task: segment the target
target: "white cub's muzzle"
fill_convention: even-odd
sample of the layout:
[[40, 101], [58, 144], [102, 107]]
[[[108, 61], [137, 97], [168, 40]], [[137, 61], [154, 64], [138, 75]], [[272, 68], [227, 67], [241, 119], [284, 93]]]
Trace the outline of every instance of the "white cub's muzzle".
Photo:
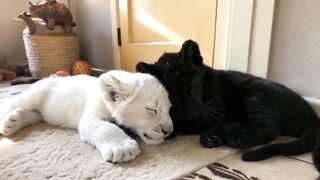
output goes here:
[[170, 134], [173, 130], [173, 126], [172, 123], [169, 125], [164, 125], [166, 126], [161, 125], [147, 130], [142, 132], [139, 132], [139, 135], [143, 141], [147, 144], [153, 145], [154, 144], [158, 144], [164, 141], [165, 138], [170, 135]]

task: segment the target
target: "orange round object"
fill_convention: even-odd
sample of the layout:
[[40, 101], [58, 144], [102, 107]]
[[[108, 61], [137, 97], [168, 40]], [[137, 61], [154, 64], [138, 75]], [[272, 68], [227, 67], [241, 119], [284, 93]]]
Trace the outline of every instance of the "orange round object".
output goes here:
[[59, 71], [54, 74], [60, 77], [63, 77], [70, 76], [70, 73], [67, 71]]
[[73, 64], [72, 69], [72, 75], [74, 75], [85, 74], [90, 75], [91, 71], [91, 67], [87, 62], [83, 61], [77, 61]]

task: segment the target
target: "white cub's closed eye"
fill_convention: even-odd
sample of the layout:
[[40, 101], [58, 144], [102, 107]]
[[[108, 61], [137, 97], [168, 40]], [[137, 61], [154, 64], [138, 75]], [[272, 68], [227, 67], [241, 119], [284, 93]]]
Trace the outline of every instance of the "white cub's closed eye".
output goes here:
[[152, 112], [156, 114], [157, 114], [157, 110], [149, 107], [146, 107], [147, 110]]

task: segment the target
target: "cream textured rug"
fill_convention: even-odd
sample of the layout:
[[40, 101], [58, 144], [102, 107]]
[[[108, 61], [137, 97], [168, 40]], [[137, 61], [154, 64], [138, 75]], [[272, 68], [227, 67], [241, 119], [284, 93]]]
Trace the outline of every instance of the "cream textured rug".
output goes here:
[[[0, 180], [35, 179], [101, 179], [105, 180], [118, 179], [135, 179], [139, 180], [154, 179], [176, 179], [199, 169], [204, 166], [223, 158], [233, 152], [233, 150], [226, 148], [207, 149], [200, 146], [197, 136], [186, 136], [167, 141], [163, 144], [155, 146], [150, 146], [140, 143], [141, 155], [133, 161], [128, 163], [114, 164], [103, 161], [97, 151], [88, 144], [81, 142], [76, 131], [58, 128], [41, 123], [26, 128], [20, 131], [14, 136], [7, 138], [0, 135]], [[0, 88], [0, 100], [12, 96], [13, 96], [26, 89], [28, 85], [9, 87]]]

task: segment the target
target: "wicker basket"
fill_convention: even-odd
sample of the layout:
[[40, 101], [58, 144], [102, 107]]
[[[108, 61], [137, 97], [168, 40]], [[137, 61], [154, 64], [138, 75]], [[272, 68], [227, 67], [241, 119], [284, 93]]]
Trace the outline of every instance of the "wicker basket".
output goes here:
[[62, 35], [35, 35], [23, 34], [23, 38], [27, 55], [29, 68], [33, 77], [40, 78], [46, 77], [56, 72], [61, 70], [70, 71], [73, 63], [79, 58], [79, 47], [77, 37], [73, 35], [64, 36]]

